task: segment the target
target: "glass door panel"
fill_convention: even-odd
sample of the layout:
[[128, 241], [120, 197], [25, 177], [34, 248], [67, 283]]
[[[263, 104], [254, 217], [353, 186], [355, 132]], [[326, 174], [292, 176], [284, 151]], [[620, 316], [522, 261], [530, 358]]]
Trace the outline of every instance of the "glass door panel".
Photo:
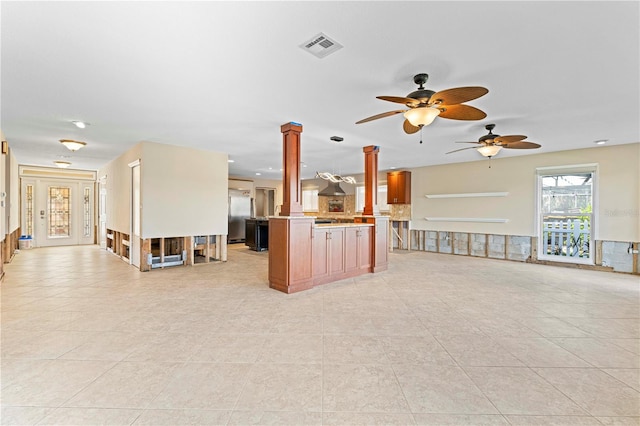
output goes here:
[[71, 236], [70, 228], [71, 208], [71, 188], [62, 186], [48, 186], [48, 221], [47, 226], [49, 238], [67, 237]]

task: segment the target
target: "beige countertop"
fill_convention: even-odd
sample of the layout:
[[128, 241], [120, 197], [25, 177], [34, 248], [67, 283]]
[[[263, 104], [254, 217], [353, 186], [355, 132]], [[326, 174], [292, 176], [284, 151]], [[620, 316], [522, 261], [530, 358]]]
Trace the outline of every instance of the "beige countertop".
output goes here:
[[374, 224], [360, 223], [326, 223], [324, 224], [315, 224], [314, 227], [321, 228], [329, 227], [332, 228], [340, 228], [353, 227], [374, 226]]

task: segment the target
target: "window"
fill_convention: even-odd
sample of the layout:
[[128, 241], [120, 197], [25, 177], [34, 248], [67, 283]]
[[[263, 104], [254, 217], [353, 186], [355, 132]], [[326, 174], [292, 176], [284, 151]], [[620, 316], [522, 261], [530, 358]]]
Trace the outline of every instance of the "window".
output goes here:
[[[389, 206], [386, 201], [387, 201], [387, 185], [378, 185], [378, 206], [381, 211], [389, 211]], [[362, 212], [364, 208], [364, 193], [365, 189], [364, 186], [358, 186], [356, 189], [356, 212]]]
[[83, 207], [83, 236], [87, 237], [91, 236], [91, 207], [90, 190], [89, 186], [84, 188]]
[[34, 207], [33, 192], [34, 186], [30, 184], [26, 186], [26, 191], [25, 214], [25, 230], [27, 235], [33, 235], [34, 233], [33, 225], [34, 221], [34, 214], [33, 205]]
[[318, 212], [318, 189], [308, 189], [306, 190], [302, 190], [302, 207], [304, 212]]
[[552, 170], [545, 168], [538, 169], [538, 183], [539, 191], [538, 210], [540, 226], [538, 254], [539, 259], [565, 262], [593, 264], [593, 225], [594, 221], [593, 210], [594, 181], [596, 177], [596, 170], [594, 166], [585, 165], [581, 167], [569, 167]]

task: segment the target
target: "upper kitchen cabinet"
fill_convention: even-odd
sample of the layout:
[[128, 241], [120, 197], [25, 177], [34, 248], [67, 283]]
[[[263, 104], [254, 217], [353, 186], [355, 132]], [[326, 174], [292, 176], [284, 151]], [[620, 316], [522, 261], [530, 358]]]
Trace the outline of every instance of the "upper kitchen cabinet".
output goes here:
[[398, 171], [396, 172], [387, 172], [387, 204], [411, 204], [411, 171]]

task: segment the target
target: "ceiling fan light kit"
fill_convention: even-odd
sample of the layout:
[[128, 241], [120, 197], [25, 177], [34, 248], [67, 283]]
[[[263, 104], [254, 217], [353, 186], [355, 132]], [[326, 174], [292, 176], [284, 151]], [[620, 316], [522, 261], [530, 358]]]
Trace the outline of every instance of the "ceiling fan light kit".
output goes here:
[[491, 157], [496, 155], [502, 148], [501, 146], [493, 145], [489, 145], [478, 148], [477, 149], [478, 152], [485, 157]]
[[414, 126], [420, 127], [430, 125], [441, 112], [439, 109], [432, 107], [417, 107], [419, 108], [410, 109], [404, 113], [404, 117]]

